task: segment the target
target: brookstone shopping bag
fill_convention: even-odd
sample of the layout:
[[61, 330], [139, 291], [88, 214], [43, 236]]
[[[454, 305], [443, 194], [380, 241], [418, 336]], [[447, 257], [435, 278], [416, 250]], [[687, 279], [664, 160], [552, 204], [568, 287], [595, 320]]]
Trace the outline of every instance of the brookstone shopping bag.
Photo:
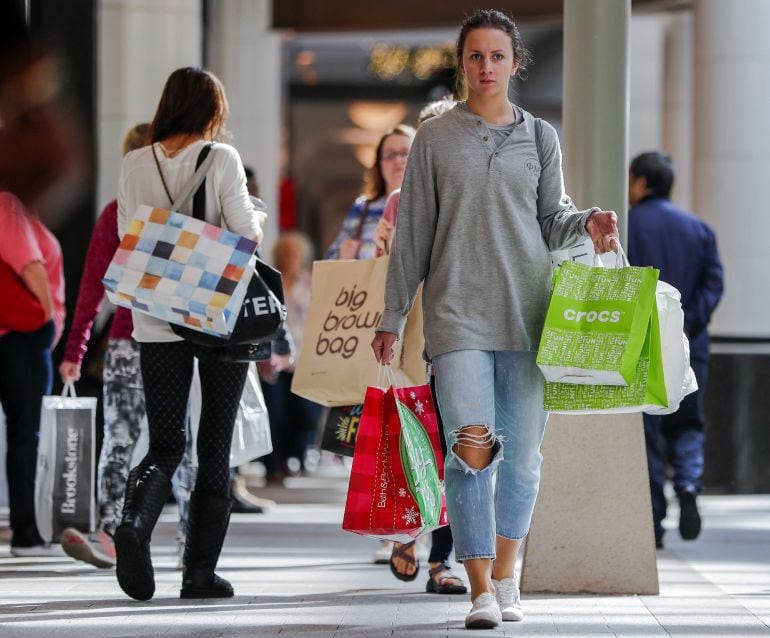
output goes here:
[[[311, 301], [305, 323], [303, 344], [292, 383], [293, 392], [310, 400], [330, 407], [359, 404], [363, 401], [369, 383], [373, 383], [378, 375], [378, 364], [373, 356], [370, 346], [384, 306], [384, 295], [388, 258], [384, 256], [374, 259], [313, 262]], [[409, 316], [402, 339], [396, 342], [392, 369], [403, 374], [403, 385], [419, 385], [426, 381], [426, 365], [421, 356], [424, 348], [421, 295], [419, 295]]]
[[658, 273], [657, 269], [627, 266], [618, 268], [597, 268], [566, 260], [554, 273], [553, 289], [538, 352], [537, 363], [547, 381], [577, 384], [627, 385], [633, 382], [636, 375], [638, 361], [645, 341], [654, 301]]
[[163, 320], [215, 336], [226, 337], [231, 334], [239, 315], [256, 262], [256, 243], [232, 232], [186, 215], [160, 208], [140, 206], [131, 220], [103, 280], [108, 297], [114, 304], [142, 312]]
[[321, 449], [343, 456], [353, 457], [360, 423], [363, 412], [363, 405], [331, 407], [326, 420], [320, 445]]
[[443, 458], [441, 452], [436, 413], [429, 385], [384, 389], [376, 387], [368, 387], [353, 460], [342, 529], [351, 532], [399, 542], [408, 542], [417, 536], [447, 524], [448, 520], [443, 485]]
[[47, 542], [57, 542], [63, 528], [72, 527], [89, 534], [95, 527], [94, 489], [95, 477], [95, 418], [97, 399], [93, 397], [76, 397], [73, 383], [67, 383], [61, 396], [44, 396], [42, 402], [35, 486], [35, 509], [37, 526], [42, 539]]
[[649, 319], [636, 370], [630, 384], [626, 386], [614, 385], [592, 385], [569, 383], [545, 382], [544, 410], [552, 412], [579, 414], [641, 412], [649, 409], [664, 408], [668, 405], [662, 358], [660, 332], [657, 304], [653, 300], [653, 311]]

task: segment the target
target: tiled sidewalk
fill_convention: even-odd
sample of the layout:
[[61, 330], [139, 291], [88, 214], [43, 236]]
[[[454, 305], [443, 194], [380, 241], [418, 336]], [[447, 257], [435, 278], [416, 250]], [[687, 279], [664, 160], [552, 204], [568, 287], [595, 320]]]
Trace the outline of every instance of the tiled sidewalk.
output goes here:
[[[18, 559], [8, 556], [8, 545], [0, 545], [0, 638], [156, 636], [362, 637], [397, 636], [469, 636], [462, 623], [469, 604], [467, 596], [439, 596], [422, 593], [427, 576], [425, 565], [414, 583], [401, 583], [392, 577], [387, 567], [370, 563], [377, 542], [340, 531], [344, 478], [296, 479], [289, 488], [269, 494], [284, 504], [264, 515], [234, 515], [219, 570], [235, 585], [236, 598], [209, 602], [181, 601], [178, 597], [181, 574], [174, 568], [173, 539], [175, 509], [167, 509], [155, 534], [153, 548], [158, 586], [155, 598], [146, 604], [129, 600], [119, 590], [112, 571], [101, 570], [66, 559]], [[717, 496], [701, 498], [705, 530], [699, 541], [684, 544], [673, 531], [667, 537], [667, 549], [659, 553], [660, 596], [524, 596], [526, 621], [505, 624], [503, 628], [474, 634], [501, 636], [720, 636], [741, 637], [770, 635], [770, 496]]]

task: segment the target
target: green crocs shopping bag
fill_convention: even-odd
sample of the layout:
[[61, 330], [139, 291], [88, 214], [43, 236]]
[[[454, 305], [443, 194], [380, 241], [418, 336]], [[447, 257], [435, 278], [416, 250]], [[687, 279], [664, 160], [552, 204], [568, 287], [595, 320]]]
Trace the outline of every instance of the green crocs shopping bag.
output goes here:
[[[562, 264], [554, 274], [553, 289], [538, 352], [537, 363], [547, 381], [575, 384], [626, 386], [634, 381], [640, 356], [647, 335], [654, 304], [656, 287], [659, 271], [653, 268], [627, 266], [616, 268], [592, 267], [569, 261]], [[619, 256], [627, 264], [622, 251]]]
[[628, 386], [608, 385], [593, 385], [552, 382], [545, 382], [544, 409], [550, 412], [578, 414], [637, 412], [668, 406], [661, 348], [660, 328], [656, 301], [653, 298], [653, 310], [648, 321], [644, 339], [633, 378]]

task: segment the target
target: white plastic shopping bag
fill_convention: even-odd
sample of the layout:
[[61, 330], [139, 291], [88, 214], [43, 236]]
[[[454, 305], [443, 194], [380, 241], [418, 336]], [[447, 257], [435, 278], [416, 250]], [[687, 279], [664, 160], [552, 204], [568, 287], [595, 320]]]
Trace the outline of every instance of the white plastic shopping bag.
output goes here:
[[72, 383], [67, 383], [61, 396], [44, 396], [42, 402], [35, 486], [35, 504], [36, 520], [39, 532], [45, 542], [57, 542], [63, 528], [72, 527], [89, 534], [95, 527], [94, 487], [95, 475], [95, 417], [98, 400], [94, 397], [77, 397]]
[[[269, 419], [255, 363], [250, 363], [246, 381], [235, 422], [231, 446], [230, 467], [236, 467], [273, 451]], [[196, 359], [189, 401], [189, 414], [193, 444], [193, 465], [198, 466], [197, 450], [195, 446], [201, 411], [201, 388]]]
[[698, 385], [690, 365], [690, 355], [689, 342], [684, 332], [684, 314], [681, 304], [681, 293], [669, 283], [659, 281], [656, 290], [656, 297], [661, 337], [661, 348], [668, 406], [664, 408], [651, 408], [644, 411], [650, 414], [663, 415], [676, 412], [683, 398], [698, 389]]

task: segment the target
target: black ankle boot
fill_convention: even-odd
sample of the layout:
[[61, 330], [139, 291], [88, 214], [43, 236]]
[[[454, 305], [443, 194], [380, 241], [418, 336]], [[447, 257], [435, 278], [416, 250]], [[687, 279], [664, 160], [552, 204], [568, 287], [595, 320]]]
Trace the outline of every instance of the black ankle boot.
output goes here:
[[154, 574], [150, 552], [150, 539], [152, 531], [171, 491], [171, 481], [160, 468], [152, 464], [145, 465], [141, 464], [129, 472], [124, 503], [122, 521], [115, 531], [114, 538], [116, 553], [116, 572], [119, 585], [126, 594], [137, 600], [149, 600], [155, 592]]
[[233, 596], [234, 592], [230, 583], [214, 573], [228, 526], [232, 502], [229, 498], [193, 492], [190, 500], [188, 528], [183, 562], [184, 566], [182, 587], [180, 593], [181, 598], [195, 599], [200, 598], [228, 598]]

